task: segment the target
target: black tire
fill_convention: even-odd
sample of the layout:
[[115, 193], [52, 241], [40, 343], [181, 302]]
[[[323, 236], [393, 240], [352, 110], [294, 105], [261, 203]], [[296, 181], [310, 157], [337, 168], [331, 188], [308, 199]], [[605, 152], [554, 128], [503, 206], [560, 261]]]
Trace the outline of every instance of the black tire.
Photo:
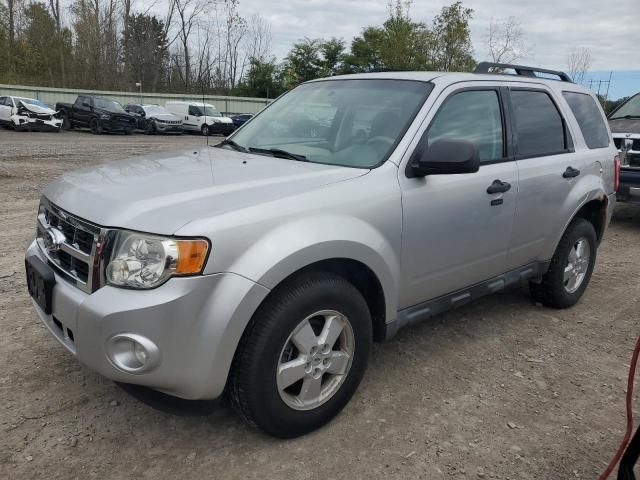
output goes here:
[[133, 129], [125, 129], [124, 132], [125, 135], [132, 135], [133, 131]]
[[62, 125], [62, 129], [65, 130], [71, 130], [73, 127], [73, 125], [68, 116], [65, 112], [61, 116], [63, 122]]
[[155, 124], [151, 121], [149, 121], [146, 125], [144, 133], [148, 135], [152, 135], [156, 133]]
[[[342, 277], [326, 272], [316, 271], [292, 277], [274, 290], [254, 315], [243, 336], [235, 356], [229, 380], [228, 393], [232, 405], [250, 425], [259, 427], [268, 434], [281, 438], [293, 438], [317, 429], [328, 422], [340, 412], [352, 397], [365, 373], [372, 342], [372, 323], [367, 303], [357, 289]], [[350, 366], [344, 379], [333, 395], [318, 406], [309, 410], [297, 410], [287, 405], [278, 391], [276, 373], [283, 350], [290, 335], [302, 320], [316, 312], [329, 309], [340, 312], [348, 319], [355, 342]]]
[[206, 124], [205, 124], [201, 127], [201, 131], [202, 135], [206, 136], [210, 136], [210, 129], [208, 125]]
[[[577, 303], [588, 286], [595, 265], [597, 250], [597, 236], [593, 224], [582, 218], [575, 218], [567, 228], [557, 247], [548, 270], [540, 283], [530, 282], [530, 291], [534, 300], [546, 306], [561, 309], [571, 307]], [[571, 292], [566, 288], [564, 274], [569, 262], [569, 254], [580, 239], [588, 240], [589, 257], [584, 276], [576, 290]]]
[[101, 134], [102, 133], [102, 129], [99, 122], [97, 118], [92, 118], [90, 121], [90, 129], [92, 134], [97, 135]]

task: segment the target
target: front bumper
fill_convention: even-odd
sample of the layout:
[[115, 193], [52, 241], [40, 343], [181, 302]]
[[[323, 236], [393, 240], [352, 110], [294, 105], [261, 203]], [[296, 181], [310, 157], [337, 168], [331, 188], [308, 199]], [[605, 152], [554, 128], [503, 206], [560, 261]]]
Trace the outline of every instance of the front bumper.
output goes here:
[[155, 125], [157, 134], [158, 133], [183, 133], [183, 129], [182, 125], [169, 125], [163, 124], [156, 122]]
[[62, 120], [57, 118], [52, 118], [51, 120], [36, 118], [15, 115], [12, 119], [15, 129], [19, 131], [27, 130], [28, 131], [49, 131], [56, 132], [60, 130], [62, 126]]
[[125, 122], [114, 120], [109, 120], [99, 119], [99, 123], [102, 130], [109, 132], [124, 132], [128, 131], [132, 132], [136, 127], [136, 122]]
[[640, 169], [631, 169], [622, 167], [620, 171], [620, 184], [617, 193], [617, 201], [628, 203], [640, 204]]
[[[253, 312], [267, 295], [270, 290], [241, 276], [230, 273], [171, 279], [158, 288], [142, 291], [105, 286], [89, 295], [64, 280], [54, 269], [56, 282], [52, 293], [52, 312], [49, 316], [33, 302], [37, 314], [55, 338], [82, 363], [91, 369], [115, 381], [146, 386], [179, 397], [189, 399], [211, 399], [219, 397], [224, 390], [236, 347]], [[130, 333], [145, 337], [157, 345], [160, 353], [160, 361], [154, 369], [143, 373], [127, 373], [114, 365], [108, 355], [109, 341], [115, 334]], [[47, 262], [34, 240], [27, 249], [26, 256], [35, 255]]]
[[210, 133], [215, 134], [219, 134], [228, 135], [234, 131], [237, 127], [232, 123], [215, 122], [209, 125]]

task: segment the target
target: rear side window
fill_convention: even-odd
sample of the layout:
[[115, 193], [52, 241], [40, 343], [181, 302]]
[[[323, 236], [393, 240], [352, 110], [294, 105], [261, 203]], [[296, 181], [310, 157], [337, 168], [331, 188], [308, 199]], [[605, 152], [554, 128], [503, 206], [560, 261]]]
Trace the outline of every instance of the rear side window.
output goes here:
[[517, 151], [519, 157], [532, 157], [550, 155], [566, 152], [568, 143], [563, 119], [550, 96], [546, 92], [529, 90], [511, 90], [511, 100], [513, 111], [515, 133], [517, 140]]
[[592, 149], [608, 147], [610, 142], [609, 135], [601, 114], [594, 99], [588, 94], [564, 91], [563, 95], [570, 107], [579, 125], [588, 148]]
[[486, 162], [497, 160], [503, 158], [504, 150], [502, 120], [500, 103], [497, 91], [493, 90], [468, 90], [454, 94], [447, 99], [437, 113], [427, 133], [429, 145], [439, 139], [456, 140], [466, 140], [475, 143], [478, 147], [481, 161]]

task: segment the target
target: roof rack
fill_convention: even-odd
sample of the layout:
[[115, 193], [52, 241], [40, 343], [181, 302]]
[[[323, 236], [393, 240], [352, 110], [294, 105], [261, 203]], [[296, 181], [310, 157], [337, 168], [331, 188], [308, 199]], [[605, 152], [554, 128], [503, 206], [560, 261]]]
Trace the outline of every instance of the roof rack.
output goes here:
[[517, 65], [487, 62], [482, 62], [477, 65], [473, 73], [480, 73], [484, 74], [493, 73], [493, 72], [488, 71], [493, 68], [504, 69], [511, 69], [515, 71], [517, 75], [522, 76], [540, 78], [534, 73], [543, 73], [558, 76], [560, 81], [573, 83], [570, 77], [565, 72], [540, 68]]

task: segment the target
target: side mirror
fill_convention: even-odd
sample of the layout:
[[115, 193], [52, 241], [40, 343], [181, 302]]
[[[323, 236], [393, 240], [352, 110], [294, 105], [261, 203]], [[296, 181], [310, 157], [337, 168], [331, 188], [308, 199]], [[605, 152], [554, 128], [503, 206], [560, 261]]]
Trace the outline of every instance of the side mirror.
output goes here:
[[[474, 173], [478, 171], [480, 166], [479, 150], [475, 143], [463, 140], [438, 140], [434, 142], [429, 146], [426, 146], [426, 137], [423, 137], [412, 157], [408, 174], [409, 177], [421, 177], [429, 175], [457, 174]], [[423, 140], [426, 148], [421, 148]]]

